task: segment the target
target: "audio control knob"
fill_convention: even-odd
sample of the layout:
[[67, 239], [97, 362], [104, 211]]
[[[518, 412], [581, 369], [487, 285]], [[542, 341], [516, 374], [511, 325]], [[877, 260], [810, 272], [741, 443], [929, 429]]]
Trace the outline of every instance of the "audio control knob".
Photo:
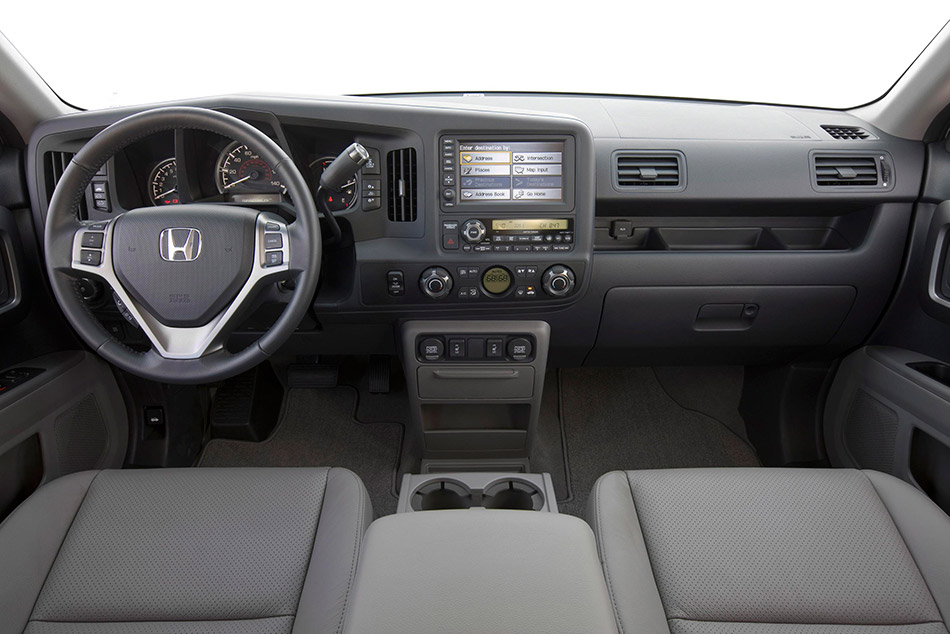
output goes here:
[[440, 299], [446, 297], [450, 292], [453, 285], [453, 281], [451, 276], [447, 270], [441, 267], [432, 267], [424, 270], [420, 278], [420, 287], [423, 293], [434, 299]]
[[481, 242], [486, 235], [487, 231], [485, 224], [481, 220], [475, 219], [469, 219], [463, 225], [461, 231], [461, 235], [466, 242], [473, 244]]
[[562, 265], [555, 265], [545, 270], [542, 276], [542, 287], [547, 294], [556, 297], [563, 297], [569, 294], [573, 289], [575, 285], [575, 276], [572, 270], [566, 266]]

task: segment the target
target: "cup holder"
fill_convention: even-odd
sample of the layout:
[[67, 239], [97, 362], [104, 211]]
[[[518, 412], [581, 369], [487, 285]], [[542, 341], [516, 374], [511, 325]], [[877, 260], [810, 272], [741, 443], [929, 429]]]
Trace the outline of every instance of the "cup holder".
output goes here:
[[519, 479], [507, 478], [495, 482], [486, 487], [483, 492], [482, 504], [485, 509], [495, 509], [541, 511], [544, 506], [544, 493], [532, 483]]
[[469, 509], [472, 505], [472, 493], [464, 484], [451, 480], [436, 480], [425, 484], [416, 489], [411, 498], [411, 506], [414, 511]]

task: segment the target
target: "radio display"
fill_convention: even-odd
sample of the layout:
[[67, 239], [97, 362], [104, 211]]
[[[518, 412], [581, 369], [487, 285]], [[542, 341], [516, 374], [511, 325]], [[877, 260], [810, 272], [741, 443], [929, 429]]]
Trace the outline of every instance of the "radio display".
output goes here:
[[495, 201], [534, 202], [564, 202], [564, 161], [565, 145], [564, 141], [542, 142], [523, 141], [503, 142], [478, 142], [460, 141], [458, 147], [459, 203]]
[[569, 220], [562, 218], [560, 219], [493, 219], [491, 223], [493, 231], [536, 231], [569, 230]]

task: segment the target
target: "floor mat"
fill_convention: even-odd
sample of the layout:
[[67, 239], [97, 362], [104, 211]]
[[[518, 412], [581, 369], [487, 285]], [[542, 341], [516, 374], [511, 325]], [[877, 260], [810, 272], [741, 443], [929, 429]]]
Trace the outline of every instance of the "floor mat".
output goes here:
[[[688, 409], [673, 399], [658, 379], [654, 368], [581, 368], [560, 371], [561, 410], [572, 499], [558, 505], [562, 512], [583, 516], [589, 494], [597, 478], [609, 470], [727, 466], [758, 466], [759, 462], [751, 445], [734, 429], [736, 421], [723, 422], [702, 411], [726, 412], [737, 411], [739, 390], [719, 391], [703, 400], [701, 393], [694, 391], [677, 398], [690, 403]], [[731, 394], [735, 401], [729, 408], [724, 402], [725, 394]], [[669, 385], [676, 382], [661, 372]], [[711, 404], [707, 409], [703, 402], [708, 399]]]
[[377, 516], [394, 513], [396, 507], [395, 484], [404, 426], [397, 422], [361, 422], [355, 418], [359, 392], [351, 387], [330, 388], [294, 388], [287, 392], [280, 422], [269, 438], [260, 443], [219, 439], [212, 440], [206, 445], [198, 463], [198, 467], [222, 467], [331, 466], [348, 468], [359, 475], [367, 487]]

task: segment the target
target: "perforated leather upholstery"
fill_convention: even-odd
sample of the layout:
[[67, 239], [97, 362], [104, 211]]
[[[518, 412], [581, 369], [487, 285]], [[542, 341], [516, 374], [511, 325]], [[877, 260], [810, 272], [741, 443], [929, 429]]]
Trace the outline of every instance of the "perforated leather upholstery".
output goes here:
[[[950, 607], [950, 585], [945, 567], [950, 570], [950, 519], [915, 488], [884, 474], [846, 470], [762, 469], [688, 469], [680, 470], [615, 472], [602, 477], [594, 488], [589, 513], [622, 632], [669, 630], [675, 634], [721, 634], [728, 632], [891, 634], [946, 634], [946, 616]], [[657, 590], [651, 590], [642, 570], [648, 564]], [[915, 530], [923, 533], [921, 538], [906, 535]], [[897, 508], [891, 500], [900, 499], [905, 506]]]
[[89, 472], [68, 476], [40, 489], [0, 526], [0, 609], [6, 620], [0, 630], [33, 634], [87, 634], [105, 632], [216, 634], [220, 632], [275, 634], [340, 631], [363, 534], [373, 515], [365, 488], [355, 475], [343, 469], [180, 469]]

